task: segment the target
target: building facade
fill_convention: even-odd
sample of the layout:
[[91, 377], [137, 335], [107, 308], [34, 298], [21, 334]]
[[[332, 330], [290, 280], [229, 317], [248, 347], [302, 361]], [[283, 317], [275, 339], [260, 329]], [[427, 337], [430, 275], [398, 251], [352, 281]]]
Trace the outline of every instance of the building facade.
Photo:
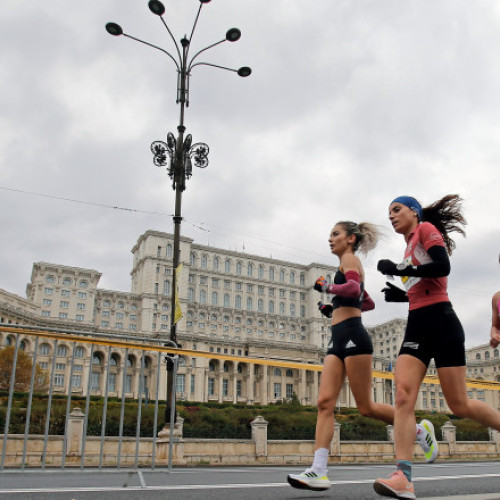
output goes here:
[[[217, 354], [213, 359], [193, 356], [181, 357], [177, 383], [177, 397], [191, 401], [212, 401], [254, 404], [266, 404], [296, 397], [304, 404], [317, 404], [319, 374], [316, 370], [288, 369], [219, 358], [236, 356], [278, 360], [317, 365], [323, 362], [330, 336], [329, 321], [320, 314], [317, 307], [318, 299], [329, 301], [311, 288], [318, 276], [333, 277], [337, 267], [314, 263], [306, 265], [196, 244], [191, 238], [181, 237], [181, 259], [182, 267], [178, 288], [183, 317], [177, 324], [177, 340], [183, 348]], [[25, 298], [0, 290], [0, 319], [3, 324], [32, 325], [72, 332], [113, 335], [125, 339], [146, 339], [159, 342], [169, 339], [172, 309], [173, 235], [156, 231], [147, 231], [139, 237], [132, 250], [131, 291], [125, 292], [98, 288], [101, 273], [95, 270], [38, 262], [34, 263]], [[37, 348], [37, 361], [44, 370], [52, 369], [50, 361], [55, 354], [54, 377], [56, 391], [68, 392], [70, 382], [72, 393], [85, 394], [89, 374], [92, 394], [104, 394], [105, 374], [109, 371], [108, 394], [118, 396], [124, 392], [129, 397], [136, 397], [139, 391], [139, 377], [143, 373], [143, 388], [147, 394], [154, 395], [157, 387], [160, 395], [166, 392], [165, 370], [157, 370], [162, 357], [153, 352], [143, 357], [140, 351], [121, 352], [114, 350], [44, 341]], [[406, 323], [404, 319], [395, 319], [368, 329], [374, 343], [374, 370], [392, 371]], [[486, 378], [500, 379], [499, 353], [484, 346], [468, 354], [473, 357], [481, 356], [481, 364], [469, 369]], [[439, 386], [424, 387], [418, 402], [421, 409], [447, 411]], [[373, 392], [376, 401], [390, 403], [394, 400], [391, 380], [374, 379]], [[346, 381], [339, 399], [339, 406], [356, 406]], [[14, 335], [0, 332], [0, 344], [4, 346], [13, 343]], [[33, 339], [24, 338], [21, 346], [28, 353], [34, 349]], [[74, 361], [70, 381], [71, 357]]]

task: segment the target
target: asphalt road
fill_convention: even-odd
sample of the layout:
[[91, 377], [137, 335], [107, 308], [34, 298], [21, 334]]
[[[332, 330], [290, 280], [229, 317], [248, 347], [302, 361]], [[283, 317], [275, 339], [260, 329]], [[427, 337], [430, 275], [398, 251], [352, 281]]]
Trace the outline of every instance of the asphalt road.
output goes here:
[[[388, 475], [394, 468], [388, 465], [343, 465], [329, 467], [329, 476], [333, 487], [324, 493], [293, 489], [286, 481], [287, 474], [301, 472], [303, 468], [291, 467], [174, 468], [171, 473], [166, 469], [148, 470], [72, 470], [48, 469], [44, 471], [7, 470], [0, 473], [0, 497], [8, 499], [39, 500], [94, 500], [98, 499], [115, 500], [155, 500], [159, 499], [200, 500], [230, 499], [247, 500], [315, 499], [356, 500], [374, 500], [383, 498], [375, 493], [372, 486], [374, 479]], [[416, 464], [413, 471], [417, 498], [421, 500], [500, 500], [500, 462], [473, 462], [469, 463]]]

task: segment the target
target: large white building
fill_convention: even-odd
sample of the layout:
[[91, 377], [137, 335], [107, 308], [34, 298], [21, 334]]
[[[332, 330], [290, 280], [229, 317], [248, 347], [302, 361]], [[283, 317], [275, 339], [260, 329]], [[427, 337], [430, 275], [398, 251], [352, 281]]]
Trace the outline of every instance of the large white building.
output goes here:
[[[183, 348], [215, 353], [215, 359], [183, 356], [177, 381], [178, 397], [193, 401], [221, 401], [265, 404], [297, 396], [303, 404], [316, 404], [318, 392], [318, 371], [287, 369], [218, 358], [225, 355], [290, 361], [306, 364], [322, 364], [329, 340], [329, 322], [317, 309], [317, 301], [323, 298], [311, 288], [318, 276], [332, 277], [337, 268], [317, 263], [304, 265], [196, 244], [192, 239], [181, 237], [181, 267], [179, 294], [183, 316], [177, 325], [177, 339]], [[113, 334], [121, 337], [169, 339], [171, 314], [173, 235], [156, 231], [148, 231], [141, 235], [132, 250], [131, 292], [98, 289], [101, 273], [95, 270], [40, 262], [34, 263], [26, 299], [0, 289], [0, 319], [2, 323], [33, 325], [71, 331]], [[98, 348], [91, 352], [87, 345], [76, 346], [72, 391], [83, 395], [86, 390], [85, 382], [91, 369], [91, 391], [96, 394], [104, 392], [105, 367], [110, 366], [108, 393], [135, 397], [139, 389], [140, 352], [123, 352]], [[394, 365], [405, 325], [405, 319], [395, 319], [384, 324], [368, 328], [374, 344], [374, 369], [385, 371]], [[39, 345], [37, 359], [42, 368], [49, 369], [51, 359], [55, 353], [55, 391], [68, 392], [72, 346], [46, 341]], [[474, 356], [489, 357], [487, 364], [474, 360], [471, 376], [500, 379], [498, 351], [484, 346], [474, 349]], [[438, 386], [424, 386], [418, 403], [421, 409], [443, 411], [447, 408]], [[157, 367], [162, 358], [153, 352], [144, 359], [144, 381], [149, 394], [155, 394]], [[375, 379], [373, 386], [375, 400], [392, 402], [392, 386], [389, 380]], [[347, 381], [338, 402], [343, 406], [355, 406]], [[0, 332], [1, 346], [13, 343], [14, 335]], [[160, 370], [159, 394], [165, 394], [165, 370]], [[21, 343], [26, 352], [34, 350], [33, 340], [27, 337]], [[485, 395], [470, 393], [478, 398]]]

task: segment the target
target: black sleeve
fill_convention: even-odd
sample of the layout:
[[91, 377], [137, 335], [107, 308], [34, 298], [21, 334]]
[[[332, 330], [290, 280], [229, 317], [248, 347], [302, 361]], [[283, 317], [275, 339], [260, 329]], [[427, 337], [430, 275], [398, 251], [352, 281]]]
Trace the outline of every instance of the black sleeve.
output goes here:
[[445, 247], [437, 245], [428, 249], [428, 253], [432, 260], [432, 262], [416, 266], [408, 266], [400, 271], [401, 275], [418, 277], [433, 278], [448, 276], [450, 272], [450, 261]]

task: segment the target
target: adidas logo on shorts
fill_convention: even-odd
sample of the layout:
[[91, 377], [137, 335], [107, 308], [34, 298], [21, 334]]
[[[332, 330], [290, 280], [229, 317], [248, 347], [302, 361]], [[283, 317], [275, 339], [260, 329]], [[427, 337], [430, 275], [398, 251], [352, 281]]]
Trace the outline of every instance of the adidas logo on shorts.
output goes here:
[[345, 347], [346, 349], [351, 348], [357, 347], [356, 346], [356, 344], [351, 340], [350, 339], [348, 343], [347, 343]]

